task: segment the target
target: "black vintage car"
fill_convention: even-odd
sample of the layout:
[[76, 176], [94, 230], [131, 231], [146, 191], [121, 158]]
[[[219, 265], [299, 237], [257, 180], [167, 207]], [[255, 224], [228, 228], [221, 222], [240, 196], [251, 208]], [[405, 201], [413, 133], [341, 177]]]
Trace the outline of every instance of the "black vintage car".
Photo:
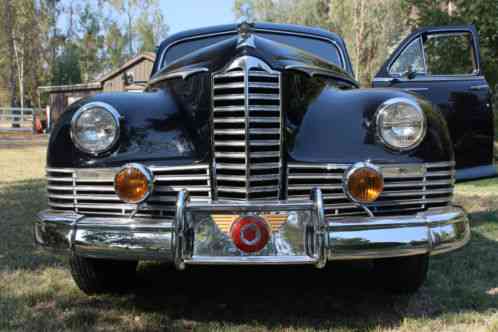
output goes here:
[[429, 256], [454, 250], [465, 245], [471, 236], [466, 211], [451, 203], [455, 180], [494, 176], [493, 149], [494, 130], [489, 88], [481, 72], [478, 39], [474, 27], [428, 28], [416, 32], [405, 40], [374, 79], [374, 89], [359, 89], [344, 42], [338, 35], [319, 29], [290, 25], [244, 23], [183, 32], [169, 37], [160, 45], [151, 77], [144, 93], [104, 93], [78, 102], [67, 109], [51, 133], [47, 159], [49, 209], [39, 213], [35, 226], [36, 243], [70, 254], [71, 271], [78, 286], [87, 293], [103, 292], [126, 284], [127, 277], [134, 275], [138, 260], [171, 261], [180, 270], [192, 265], [292, 265], [309, 264], [322, 268], [331, 260], [369, 260], [386, 288], [396, 291], [416, 291], [426, 278]]

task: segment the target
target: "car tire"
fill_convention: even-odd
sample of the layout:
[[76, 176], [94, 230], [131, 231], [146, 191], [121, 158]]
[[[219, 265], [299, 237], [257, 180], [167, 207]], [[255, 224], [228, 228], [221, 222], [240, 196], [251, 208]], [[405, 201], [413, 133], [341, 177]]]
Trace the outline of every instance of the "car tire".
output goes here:
[[415, 255], [417, 256], [399, 257], [374, 260], [373, 265], [374, 272], [379, 284], [386, 290], [393, 293], [407, 294], [416, 293], [425, 281], [427, 277], [429, 262], [429, 257], [426, 255]]
[[137, 261], [123, 261], [89, 258], [78, 256], [72, 256], [70, 259], [70, 268], [73, 279], [79, 288], [85, 293], [89, 295], [107, 293], [119, 293], [128, 290], [133, 284], [136, 275]]

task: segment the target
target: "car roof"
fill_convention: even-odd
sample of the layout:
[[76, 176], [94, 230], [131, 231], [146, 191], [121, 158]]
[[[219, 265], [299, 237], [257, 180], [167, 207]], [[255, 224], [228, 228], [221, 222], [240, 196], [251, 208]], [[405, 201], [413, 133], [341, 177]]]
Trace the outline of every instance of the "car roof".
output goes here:
[[[337, 34], [321, 28], [311, 27], [292, 24], [281, 24], [273, 23], [259, 22], [254, 24], [254, 30], [263, 30], [279, 32], [287, 32], [297, 34], [310, 35], [310, 37], [317, 37], [331, 40], [338, 44], [344, 51], [347, 57], [347, 50], [343, 39]], [[178, 41], [191, 37], [214, 34], [228, 32], [236, 32], [238, 28], [238, 24], [227, 24], [187, 30], [173, 34], [162, 41], [157, 50], [157, 57], [152, 72], [153, 75], [159, 68], [157, 68], [161, 60], [161, 56], [167, 47]], [[348, 69], [350, 69], [351, 65], [348, 58], [346, 59]]]

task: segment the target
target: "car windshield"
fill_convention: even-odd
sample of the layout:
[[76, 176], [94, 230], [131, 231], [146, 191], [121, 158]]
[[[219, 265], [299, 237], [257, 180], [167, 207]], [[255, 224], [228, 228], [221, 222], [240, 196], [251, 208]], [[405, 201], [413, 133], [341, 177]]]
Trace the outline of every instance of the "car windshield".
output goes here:
[[[321, 58], [326, 61], [336, 65], [344, 69], [345, 68], [339, 48], [333, 41], [309, 37], [280, 33], [276, 33], [258, 32], [257, 34], [265, 38], [297, 48]], [[205, 37], [200, 36], [175, 43], [171, 46], [166, 48], [165, 53], [161, 60], [161, 68], [174, 61], [199, 49], [212, 45], [228, 38], [232, 37], [235, 33], [227, 33], [227, 34]]]

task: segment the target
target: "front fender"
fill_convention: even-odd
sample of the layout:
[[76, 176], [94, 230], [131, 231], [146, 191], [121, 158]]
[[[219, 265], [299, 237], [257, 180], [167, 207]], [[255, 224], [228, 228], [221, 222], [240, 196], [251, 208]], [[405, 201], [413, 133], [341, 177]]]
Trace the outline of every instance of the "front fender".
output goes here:
[[[197, 121], [181, 104], [169, 88], [165, 88], [156, 91], [140, 93], [102, 93], [80, 101], [68, 107], [52, 131], [47, 154], [47, 166], [52, 167], [109, 167], [118, 166], [128, 162], [139, 162], [158, 163], [167, 161], [169, 165], [194, 163], [207, 157], [209, 142], [202, 133], [208, 129], [208, 121]], [[82, 105], [95, 101], [104, 102], [113, 106], [121, 115], [121, 133], [118, 143], [109, 152], [97, 157], [79, 151], [74, 145], [70, 137], [70, 123], [73, 115]]]
[[[342, 90], [324, 85], [305, 103], [293, 102], [291, 97], [289, 102], [294, 108], [288, 115], [286, 131], [286, 137], [290, 160], [301, 162], [342, 163], [369, 160], [380, 163], [411, 163], [448, 161], [454, 158], [449, 132], [443, 117], [438, 113], [428, 101], [417, 96], [399, 90], [389, 89], [360, 89]], [[414, 100], [420, 104], [427, 120], [427, 133], [422, 143], [413, 150], [401, 152], [389, 149], [381, 142], [376, 133], [375, 115], [378, 108], [385, 100], [397, 97], [404, 97]]]

